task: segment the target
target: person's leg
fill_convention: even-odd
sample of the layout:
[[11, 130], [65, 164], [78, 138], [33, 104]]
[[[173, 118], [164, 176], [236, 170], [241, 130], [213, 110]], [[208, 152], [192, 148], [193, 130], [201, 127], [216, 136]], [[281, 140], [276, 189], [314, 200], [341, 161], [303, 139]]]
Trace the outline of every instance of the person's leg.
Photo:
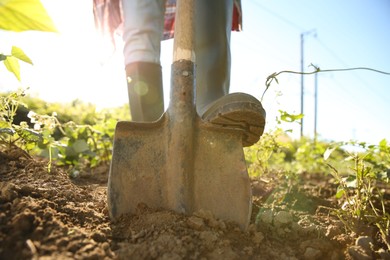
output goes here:
[[196, 103], [198, 113], [204, 120], [224, 128], [243, 129], [243, 146], [250, 146], [258, 141], [264, 130], [265, 122], [265, 112], [260, 102], [252, 96], [244, 93], [237, 93], [229, 94], [231, 58], [230, 51], [230, 39], [232, 22], [233, 4], [233, 0], [197, 0], [196, 3], [196, 66]]
[[195, 50], [196, 56], [196, 98], [197, 112], [201, 115], [205, 107], [209, 104], [229, 93], [230, 79], [230, 68], [231, 64], [230, 45], [231, 26], [232, 22], [233, 4], [233, 0], [196, 0], [196, 38]]
[[161, 67], [160, 62], [160, 43], [163, 35], [165, 0], [122, 0], [122, 5], [124, 21], [123, 35], [124, 45], [124, 55], [125, 59], [131, 117], [133, 121], [137, 121], [148, 122], [157, 120], [162, 114], [164, 110], [164, 104]]

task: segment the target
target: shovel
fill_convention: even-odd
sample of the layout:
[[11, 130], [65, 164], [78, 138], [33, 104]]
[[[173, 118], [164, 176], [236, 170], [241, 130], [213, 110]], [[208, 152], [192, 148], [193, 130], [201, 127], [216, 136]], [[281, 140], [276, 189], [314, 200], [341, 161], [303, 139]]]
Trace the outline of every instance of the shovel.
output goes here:
[[252, 194], [243, 151], [242, 140], [243, 130], [233, 128], [229, 129], [219, 127], [203, 121], [197, 114], [195, 104], [195, 64], [194, 41], [194, 0], [178, 0], [177, 4], [173, 62], [171, 70], [171, 86], [170, 103], [166, 112], [156, 122], [146, 123], [121, 121], [116, 124], [113, 148], [113, 152], [108, 182], [108, 206], [111, 219], [115, 221], [123, 214], [135, 213], [138, 204], [145, 204], [152, 208], [159, 208], [173, 210], [180, 213], [191, 214], [200, 210], [210, 211], [216, 218], [236, 222], [244, 231], [248, 226], [250, 219], [252, 204]]

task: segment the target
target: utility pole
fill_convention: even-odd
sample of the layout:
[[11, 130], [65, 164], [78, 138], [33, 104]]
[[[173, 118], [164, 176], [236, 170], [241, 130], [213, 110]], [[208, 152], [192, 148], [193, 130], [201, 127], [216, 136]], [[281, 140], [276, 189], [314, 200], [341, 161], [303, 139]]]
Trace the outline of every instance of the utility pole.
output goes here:
[[[300, 42], [301, 60], [301, 71], [303, 74], [304, 70], [304, 37], [311, 34], [314, 34], [314, 37], [316, 37], [316, 29], [312, 29], [312, 30], [304, 32], [300, 34]], [[303, 116], [304, 112], [304, 76], [305, 75], [301, 74], [301, 113]], [[303, 134], [303, 117], [301, 118], [300, 131], [300, 135], [302, 138]]]
[[314, 90], [314, 143], [318, 142], [317, 141], [317, 124], [318, 102], [318, 73], [315, 73], [314, 75], [315, 77], [314, 82], [315, 80], [314, 85], [315, 89]]
[[[300, 40], [301, 54], [301, 71], [303, 74], [304, 70], [304, 33], [301, 33], [300, 37], [301, 41]], [[305, 75], [301, 74], [301, 115], [303, 115], [304, 107], [304, 76]], [[303, 117], [301, 118], [300, 131], [300, 136], [303, 137]]]

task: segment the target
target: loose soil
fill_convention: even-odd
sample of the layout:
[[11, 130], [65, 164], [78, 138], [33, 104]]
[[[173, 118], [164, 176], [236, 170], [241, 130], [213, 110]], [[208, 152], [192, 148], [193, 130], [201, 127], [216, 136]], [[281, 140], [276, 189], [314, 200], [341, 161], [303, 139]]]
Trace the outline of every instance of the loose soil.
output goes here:
[[115, 223], [111, 222], [108, 216], [106, 191], [107, 167], [102, 167], [93, 171], [83, 172], [76, 178], [70, 178], [66, 169], [53, 166], [49, 174], [47, 170], [47, 161], [31, 157], [17, 148], [0, 152], [0, 259], [335, 259], [373, 259], [377, 258], [390, 259], [390, 255], [378, 238], [378, 231], [368, 226], [355, 233], [346, 230], [342, 222], [332, 214], [330, 208], [338, 207], [333, 198], [335, 186], [322, 174], [302, 174], [303, 183], [300, 189], [286, 191], [280, 187], [288, 187], [280, 178], [252, 180], [254, 205], [251, 223], [247, 231], [242, 231], [235, 224], [215, 219], [210, 212], [201, 211], [189, 216], [163, 210], [150, 209], [145, 205], [139, 205], [137, 214], [125, 216]]

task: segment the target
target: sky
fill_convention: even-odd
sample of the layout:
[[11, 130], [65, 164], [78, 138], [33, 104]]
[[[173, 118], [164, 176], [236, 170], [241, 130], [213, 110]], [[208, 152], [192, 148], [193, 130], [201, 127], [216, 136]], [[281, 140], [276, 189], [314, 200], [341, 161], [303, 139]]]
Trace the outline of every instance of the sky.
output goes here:
[[[243, 32], [232, 32], [231, 45], [232, 61], [231, 92], [246, 92], [260, 99], [264, 91], [266, 78], [273, 73], [283, 71], [301, 71], [301, 46], [303, 46], [303, 67], [306, 72], [313, 71], [311, 63], [323, 70], [330, 70], [363, 67], [390, 72], [390, 1], [386, 0], [249, 0], [242, 0], [243, 14]], [[91, 1], [69, 0], [42, 0], [60, 33], [25, 32], [21, 33], [0, 32], [0, 53], [9, 53], [12, 45], [22, 48], [33, 61], [35, 66], [23, 64], [21, 71], [22, 83], [18, 82], [0, 65], [0, 91], [14, 90], [19, 87], [29, 87], [29, 94], [38, 96], [48, 101], [68, 102], [77, 98], [95, 104], [98, 108], [120, 106], [127, 102], [127, 93], [123, 61], [121, 41], [119, 37], [116, 52], [109, 48], [98, 36], [94, 28]], [[322, 72], [318, 74], [317, 81], [318, 96], [317, 131], [320, 139], [336, 141], [356, 140], [376, 144], [384, 138], [390, 141], [390, 76], [367, 70]], [[272, 131], [276, 126], [276, 119], [280, 109], [294, 115], [301, 113], [301, 76], [296, 74], [282, 73], [277, 77], [279, 84], [273, 82], [261, 101], [267, 113], [267, 122], [266, 131]], [[304, 78], [304, 111], [303, 135], [314, 137], [314, 117], [315, 76], [307, 74]], [[169, 103], [170, 67], [172, 62], [173, 40], [163, 41], [161, 60], [163, 71], [166, 105]], [[282, 124], [285, 130], [292, 129], [291, 137], [298, 138], [300, 134], [300, 127], [298, 123]], [[303, 34], [303, 45], [300, 39]]]

